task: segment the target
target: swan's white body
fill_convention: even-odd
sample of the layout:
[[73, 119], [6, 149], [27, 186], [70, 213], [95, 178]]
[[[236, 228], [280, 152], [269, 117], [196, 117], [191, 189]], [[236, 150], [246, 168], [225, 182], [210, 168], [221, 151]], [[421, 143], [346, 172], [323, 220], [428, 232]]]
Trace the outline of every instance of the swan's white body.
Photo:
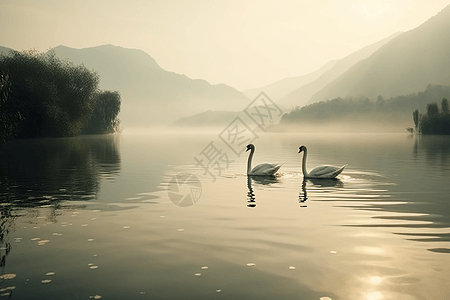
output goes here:
[[303, 158], [302, 161], [302, 171], [305, 178], [314, 178], [321, 179], [319, 178], [327, 179], [334, 178], [342, 172], [346, 166], [338, 167], [330, 165], [324, 165], [318, 166], [313, 169], [308, 173], [306, 169], [306, 165], [307, 149], [305, 146], [301, 146], [300, 148], [299, 146], [299, 153], [304, 152]]
[[246, 151], [251, 150], [250, 154], [248, 158], [247, 169], [247, 175], [257, 176], [255, 175], [264, 176], [272, 176], [280, 169], [281, 165], [282, 164], [274, 164], [266, 163], [260, 164], [256, 166], [252, 169], [251, 167], [253, 155], [255, 150], [255, 148], [253, 144], [249, 144]]

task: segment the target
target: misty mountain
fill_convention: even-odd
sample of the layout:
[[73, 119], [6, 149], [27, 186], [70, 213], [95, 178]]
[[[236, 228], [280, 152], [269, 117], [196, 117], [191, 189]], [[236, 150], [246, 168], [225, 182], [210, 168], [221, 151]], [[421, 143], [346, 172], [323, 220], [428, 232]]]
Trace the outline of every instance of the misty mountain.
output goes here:
[[319, 69], [311, 73], [299, 76], [294, 77], [290, 77], [282, 79], [276, 82], [262, 87], [243, 91], [244, 94], [252, 100], [262, 92], [268, 95], [273, 101], [277, 101], [298, 88], [315, 80], [325, 72], [334, 66], [338, 60], [332, 60]]
[[63, 46], [59, 46], [53, 49], [58, 57], [62, 59], [67, 59], [77, 64], [83, 64], [87, 67], [96, 71], [101, 76], [100, 89], [120, 91], [122, 99], [120, 118], [124, 127], [131, 126], [164, 125], [170, 124], [181, 117], [191, 115], [208, 109], [219, 110], [242, 110], [250, 100], [245, 95], [233, 88], [224, 84], [212, 85], [202, 79], [191, 79], [187, 76], [167, 71], [160, 67], [154, 59], [142, 50], [128, 49], [111, 45], [105, 45], [96, 47], [80, 49], [75, 49]]
[[204, 112], [191, 116], [182, 118], [173, 123], [172, 126], [177, 127], [191, 128], [196, 127], [216, 127], [225, 128], [232, 120], [238, 116], [243, 116], [244, 114], [243, 112], [223, 111], [213, 111], [209, 110], [209, 111]]
[[429, 84], [436, 85], [450, 85], [450, 58], [449, 54], [450, 44], [450, 6], [448, 6], [439, 13], [418, 27], [402, 34], [393, 39], [365, 60], [359, 62], [342, 75], [317, 93], [311, 98], [310, 103], [338, 97], [358, 97], [362, 96], [374, 99], [379, 95], [385, 98], [416, 93], [426, 88]]
[[277, 103], [280, 106], [288, 108], [298, 106], [302, 106], [309, 102], [311, 97], [330, 83], [343, 74], [358, 62], [370, 56], [384, 45], [402, 33], [396, 33], [380, 41], [365, 47], [349, 55], [338, 61], [328, 70], [315, 80], [303, 85], [292, 91], [284, 97], [280, 99]]

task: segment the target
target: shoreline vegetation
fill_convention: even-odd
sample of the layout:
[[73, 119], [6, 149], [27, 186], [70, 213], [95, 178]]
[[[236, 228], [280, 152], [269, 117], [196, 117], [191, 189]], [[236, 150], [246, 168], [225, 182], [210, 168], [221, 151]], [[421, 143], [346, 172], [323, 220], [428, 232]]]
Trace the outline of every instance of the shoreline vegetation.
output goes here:
[[[450, 134], [449, 110], [448, 102], [446, 98], [450, 96], [450, 86], [434, 85], [428, 85], [424, 91], [416, 94], [402, 95], [385, 100], [382, 96], [378, 96], [377, 101], [372, 101], [366, 97], [355, 98], [351, 97], [343, 98], [337, 98], [330, 100], [317, 102], [306, 106], [293, 108], [290, 112], [283, 115], [279, 123], [275, 128], [282, 130], [286, 130], [300, 128], [304, 126], [312, 128], [322, 128], [336, 124], [336, 127], [349, 129], [360, 130], [379, 127], [385, 131], [389, 131], [390, 127], [401, 128], [409, 127], [411, 123], [411, 111], [414, 111], [414, 119], [416, 131], [425, 134]], [[429, 103], [436, 99], [443, 99], [440, 111], [436, 103]], [[418, 111], [423, 111], [426, 109], [426, 113], [422, 115]]]
[[7, 56], [0, 56], [0, 146], [15, 138], [64, 137], [70, 137], [82, 134], [105, 134], [118, 132], [120, 123], [118, 116], [120, 111], [121, 99], [119, 92], [115, 91], [103, 91], [98, 88], [100, 77], [94, 70], [89, 70], [83, 65], [77, 65], [57, 58], [54, 52], [40, 53], [34, 50], [27, 50], [21, 52], [13, 51]]
[[426, 114], [420, 114], [418, 109], [413, 112], [413, 118], [415, 126], [415, 131], [420, 134], [437, 135], [450, 135], [450, 113], [448, 100], [444, 97], [441, 102], [441, 108], [439, 108], [437, 103], [435, 102], [427, 104]]

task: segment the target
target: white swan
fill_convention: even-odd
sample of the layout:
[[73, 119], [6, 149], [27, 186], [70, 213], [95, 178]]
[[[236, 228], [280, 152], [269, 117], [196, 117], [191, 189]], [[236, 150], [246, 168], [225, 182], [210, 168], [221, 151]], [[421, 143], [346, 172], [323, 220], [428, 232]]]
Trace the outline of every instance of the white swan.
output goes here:
[[271, 176], [275, 174], [280, 168], [282, 164], [272, 164], [266, 163], [260, 164], [256, 166], [252, 169], [251, 167], [252, 159], [255, 149], [255, 146], [252, 144], [248, 144], [247, 147], [246, 151], [251, 150], [250, 154], [248, 158], [247, 169], [247, 175], [254, 175]]
[[303, 158], [302, 161], [302, 171], [305, 178], [334, 178], [342, 172], [347, 165], [341, 166], [343, 167], [339, 167], [328, 165], [324, 165], [318, 166], [313, 169], [308, 173], [306, 169], [306, 164], [307, 150], [306, 146], [301, 146], [299, 147], [299, 151], [298, 153], [304, 152]]

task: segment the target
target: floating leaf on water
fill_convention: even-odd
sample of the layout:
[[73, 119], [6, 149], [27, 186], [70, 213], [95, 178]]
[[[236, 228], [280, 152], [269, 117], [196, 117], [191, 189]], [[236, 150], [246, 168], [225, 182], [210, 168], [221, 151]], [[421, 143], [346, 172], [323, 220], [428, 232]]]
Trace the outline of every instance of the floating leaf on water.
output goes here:
[[42, 280], [41, 283], [45, 284], [48, 283], [49, 283], [53, 280], [47, 279], [46, 280]]
[[94, 265], [89, 267], [91, 268], [89, 269], [97, 269], [99, 267]]
[[2, 279], [7, 280], [12, 279], [16, 277], [16, 274], [2, 274], [4, 275], [0, 275], [0, 279]]
[[255, 263], [247, 263], [248, 268], [249, 267], [252, 267], [256, 265]]
[[295, 270], [295, 267], [293, 266], [289, 266], [290, 271], [291, 270]]
[[205, 270], [209, 268], [207, 266], [203, 266], [202, 265], [201, 269]]
[[195, 273], [195, 276], [201, 276], [201, 273]]
[[46, 276], [51, 276], [55, 275], [55, 272], [50, 272], [46, 273]]

